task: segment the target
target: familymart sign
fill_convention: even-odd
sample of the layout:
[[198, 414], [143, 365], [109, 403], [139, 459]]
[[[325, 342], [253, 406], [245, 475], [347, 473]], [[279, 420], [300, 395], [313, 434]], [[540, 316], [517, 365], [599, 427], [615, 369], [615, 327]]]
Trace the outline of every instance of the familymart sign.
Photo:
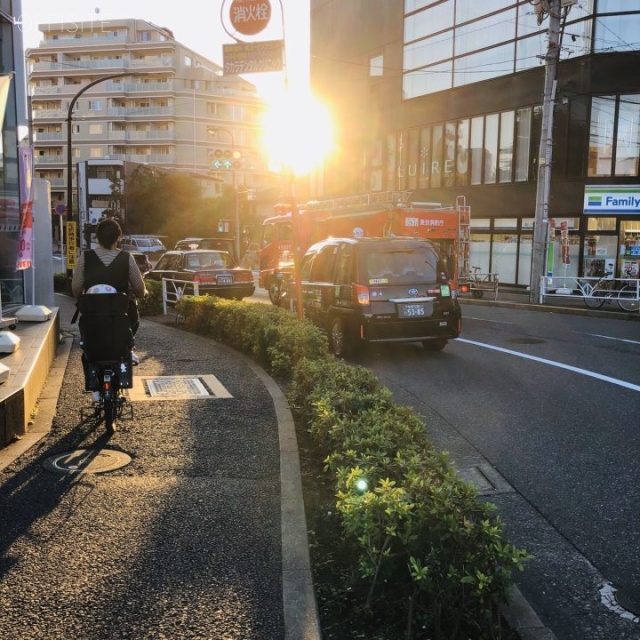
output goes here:
[[584, 213], [589, 214], [614, 214], [618, 213], [631, 214], [640, 214], [640, 186], [585, 186], [584, 205]]

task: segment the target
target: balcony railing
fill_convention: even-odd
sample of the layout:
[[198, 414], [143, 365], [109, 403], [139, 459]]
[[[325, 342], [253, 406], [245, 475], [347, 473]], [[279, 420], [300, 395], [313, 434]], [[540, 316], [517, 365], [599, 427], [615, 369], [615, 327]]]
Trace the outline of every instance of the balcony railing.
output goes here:
[[66, 163], [66, 159], [64, 155], [61, 154], [57, 155], [43, 155], [35, 156], [34, 161], [34, 165], [45, 164], [62, 164]]
[[63, 109], [38, 109], [33, 111], [33, 120], [42, 119], [62, 119], [66, 120], [67, 116], [67, 110]]
[[55, 39], [47, 39], [40, 42], [39, 46], [43, 48], [53, 46], [69, 47], [74, 45], [83, 46], [97, 44], [104, 44], [123, 43], [127, 41], [127, 34], [124, 33], [115, 35], [106, 33], [101, 33], [93, 31], [84, 36], [80, 34], [70, 33], [61, 37], [60, 36]]
[[34, 135], [36, 143], [39, 142], [59, 142], [66, 141], [66, 133], [60, 132], [36, 132]]
[[112, 107], [107, 109], [107, 116], [123, 116], [127, 117], [132, 116], [143, 116], [147, 117], [158, 116], [174, 116], [174, 107]]
[[142, 164], [176, 164], [176, 158], [175, 154], [114, 154], [112, 153], [103, 159], [117, 160], [121, 160], [139, 163]]

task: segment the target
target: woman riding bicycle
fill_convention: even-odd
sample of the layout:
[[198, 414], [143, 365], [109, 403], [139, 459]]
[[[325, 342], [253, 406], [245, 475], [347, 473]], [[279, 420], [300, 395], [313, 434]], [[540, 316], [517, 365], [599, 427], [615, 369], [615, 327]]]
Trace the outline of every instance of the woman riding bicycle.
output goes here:
[[[97, 285], [110, 285], [120, 292], [128, 294], [130, 299], [127, 313], [132, 333], [134, 337], [139, 325], [139, 317], [136, 298], [144, 298], [147, 294], [142, 275], [132, 254], [116, 247], [122, 235], [120, 226], [114, 219], [103, 219], [97, 226], [96, 234], [99, 245], [95, 250], [87, 250], [79, 257], [77, 267], [74, 272], [72, 282], [72, 293], [77, 299], [91, 287]], [[132, 352], [132, 360], [136, 365], [140, 359]]]

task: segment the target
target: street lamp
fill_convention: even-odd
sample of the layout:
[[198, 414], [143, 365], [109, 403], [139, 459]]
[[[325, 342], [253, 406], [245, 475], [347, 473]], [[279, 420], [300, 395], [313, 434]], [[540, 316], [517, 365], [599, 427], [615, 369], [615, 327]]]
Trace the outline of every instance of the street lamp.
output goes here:
[[[67, 117], [67, 202], [66, 214], [67, 212], [67, 222], [71, 221], [74, 217], [73, 212], [73, 202], [72, 191], [73, 187], [72, 174], [72, 129], [73, 109], [79, 97], [92, 87], [107, 80], [123, 77], [145, 75], [149, 75], [145, 73], [125, 72], [112, 74], [102, 77], [89, 83], [76, 93], [69, 106]], [[68, 268], [67, 271], [67, 276], [70, 281], [73, 270]], [[79, 227], [79, 212], [76, 221]], [[79, 232], [76, 237], [80, 237]]]
[[[234, 196], [234, 209], [235, 241], [236, 258], [239, 262], [241, 249], [240, 242], [240, 224], [239, 203], [239, 199], [236, 184], [235, 160], [232, 157], [232, 163], [231, 167], [232, 173], [232, 185]], [[232, 153], [235, 151], [235, 141], [233, 132], [230, 129], [217, 127], [209, 127], [207, 130], [209, 134], [213, 135], [219, 132], [223, 132], [229, 135], [231, 141]]]

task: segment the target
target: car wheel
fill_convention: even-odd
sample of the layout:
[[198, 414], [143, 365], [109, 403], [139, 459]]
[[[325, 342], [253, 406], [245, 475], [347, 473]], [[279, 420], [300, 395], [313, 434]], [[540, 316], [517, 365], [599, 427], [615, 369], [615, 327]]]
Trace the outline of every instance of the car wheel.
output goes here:
[[281, 290], [281, 282], [277, 280], [273, 279], [269, 282], [268, 291], [269, 298], [272, 304], [277, 306], [280, 298]]
[[347, 356], [351, 353], [353, 346], [350, 342], [350, 336], [348, 333], [345, 321], [339, 317], [334, 317], [330, 320], [329, 327], [329, 340], [331, 352], [336, 356], [342, 358]]
[[448, 343], [448, 339], [444, 338], [437, 338], [439, 339], [427, 340], [422, 341], [422, 346], [423, 344], [424, 349], [431, 351], [442, 351], [446, 347]]

